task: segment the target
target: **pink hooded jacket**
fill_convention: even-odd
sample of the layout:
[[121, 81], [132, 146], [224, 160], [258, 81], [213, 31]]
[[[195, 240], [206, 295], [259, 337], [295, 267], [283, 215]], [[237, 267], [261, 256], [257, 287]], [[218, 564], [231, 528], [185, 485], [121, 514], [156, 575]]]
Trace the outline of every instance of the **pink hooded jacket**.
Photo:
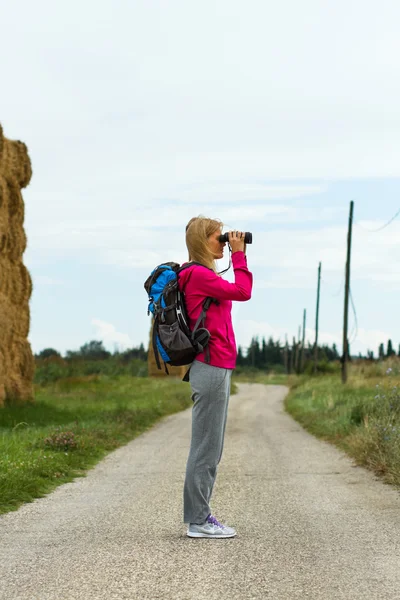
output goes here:
[[[206, 267], [195, 265], [182, 271], [179, 276], [179, 289], [184, 292], [190, 328], [193, 328], [201, 312], [203, 303], [206, 297], [213, 297], [219, 301], [219, 305], [212, 303], [208, 309], [205, 321], [205, 326], [209, 331], [211, 335], [208, 347], [210, 352], [210, 365], [228, 369], [235, 369], [236, 363], [237, 351], [231, 316], [232, 301], [248, 301], [251, 297], [253, 279], [252, 274], [248, 269], [246, 255], [241, 250], [232, 254], [232, 261], [235, 278], [235, 283], [228, 282]], [[206, 362], [205, 351], [196, 355], [196, 360]]]

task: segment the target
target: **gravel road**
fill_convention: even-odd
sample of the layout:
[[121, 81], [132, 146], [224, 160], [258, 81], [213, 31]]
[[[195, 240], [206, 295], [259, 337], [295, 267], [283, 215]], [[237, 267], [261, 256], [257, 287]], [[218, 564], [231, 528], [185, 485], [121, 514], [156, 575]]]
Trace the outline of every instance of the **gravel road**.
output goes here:
[[213, 514], [238, 529], [238, 537], [226, 540], [188, 539], [182, 521], [182, 488], [190, 435], [190, 410], [168, 417], [138, 438], [109, 455], [83, 478], [61, 486], [50, 495], [0, 517], [0, 598], [6, 600], [106, 600], [138, 599], [188, 600], [263, 599], [342, 599], [383, 600], [400, 598], [400, 495], [398, 491], [382, 483], [335, 448], [314, 438], [283, 411], [283, 401], [288, 388], [255, 384], [239, 384], [239, 393], [231, 398], [225, 447], [213, 495]]

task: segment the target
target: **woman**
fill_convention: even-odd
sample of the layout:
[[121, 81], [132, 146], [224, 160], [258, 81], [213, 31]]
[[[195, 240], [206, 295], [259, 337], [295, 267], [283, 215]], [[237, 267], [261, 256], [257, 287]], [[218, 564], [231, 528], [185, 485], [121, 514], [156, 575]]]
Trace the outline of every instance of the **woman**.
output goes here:
[[209, 504], [216, 476], [217, 468], [222, 455], [232, 372], [235, 367], [237, 352], [231, 317], [232, 300], [245, 301], [250, 300], [252, 287], [252, 274], [248, 271], [243, 232], [229, 232], [229, 243], [232, 250], [232, 261], [236, 283], [229, 283], [218, 275], [215, 260], [223, 258], [225, 243], [219, 241], [222, 231], [222, 222], [201, 216], [191, 219], [186, 228], [186, 243], [189, 254], [189, 262], [202, 263], [185, 269], [179, 274], [179, 288], [184, 291], [190, 327], [193, 328], [201, 312], [205, 297], [213, 297], [219, 302], [210, 304], [204, 324], [211, 334], [207, 353], [204, 351], [196, 356], [189, 373], [193, 404], [191, 445], [187, 463], [184, 490], [184, 522], [189, 524], [187, 532], [188, 537], [226, 538], [236, 536], [235, 529], [222, 524], [212, 515]]

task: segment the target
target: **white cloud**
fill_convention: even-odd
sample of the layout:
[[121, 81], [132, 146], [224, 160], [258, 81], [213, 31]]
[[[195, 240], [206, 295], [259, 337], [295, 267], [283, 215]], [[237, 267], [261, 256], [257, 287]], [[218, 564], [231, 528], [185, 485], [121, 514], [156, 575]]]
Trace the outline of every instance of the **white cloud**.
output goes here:
[[95, 327], [96, 333], [95, 332], [96, 339], [100, 339], [108, 349], [114, 350], [116, 347], [123, 350], [134, 346], [132, 339], [130, 338], [128, 334], [122, 333], [117, 331], [114, 325], [111, 324], [98, 319], [92, 319], [91, 323]]

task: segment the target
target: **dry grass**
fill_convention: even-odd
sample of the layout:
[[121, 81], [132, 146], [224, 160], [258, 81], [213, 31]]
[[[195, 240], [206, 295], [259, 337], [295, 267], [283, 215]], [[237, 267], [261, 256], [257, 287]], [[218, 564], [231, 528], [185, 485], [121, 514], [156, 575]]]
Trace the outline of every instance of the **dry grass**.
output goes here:
[[393, 357], [384, 361], [373, 363], [362, 361], [351, 364], [348, 381], [344, 386], [338, 377], [329, 376], [305, 379], [297, 388], [293, 389], [286, 400], [287, 410], [306, 428], [312, 433], [339, 446], [351, 455], [356, 463], [372, 470], [386, 482], [400, 486], [400, 361], [398, 357]]

